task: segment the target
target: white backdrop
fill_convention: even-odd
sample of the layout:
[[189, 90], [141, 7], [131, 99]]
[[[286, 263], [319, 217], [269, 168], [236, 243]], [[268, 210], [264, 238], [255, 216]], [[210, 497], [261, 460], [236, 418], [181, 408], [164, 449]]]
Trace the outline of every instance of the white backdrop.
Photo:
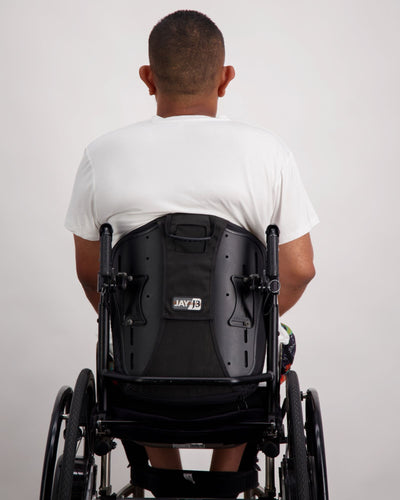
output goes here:
[[[396, 0], [249, 1], [91, 0], [1, 0], [1, 76], [1, 308], [2, 361], [1, 366], [1, 498], [37, 498], [47, 427], [54, 398], [61, 384], [73, 385], [80, 368], [94, 366], [96, 318], [75, 277], [72, 237], [62, 226], [77, 166], [85, 145], [100, 134], [153, 115], [156, 105], [137, 76], [138, 67], [147, 61], [147, 37], [153, 25], [164, 15], [180, 8], [193, 8], [208, 14], [225, 33], [228, 63], [236, 66], [237, 74], [220, 106], [221, 113], [268, 128], [281, 135], [295, 153], [304, 181], [322, 222], [313, 232], [317, 276], [298, 305], [285, 318], [297, 333], [298, 353], [295, 366], [303, 388], [314, 386], [319, 390], [323, 409], [331, 499], [335, 500], [395, 498], [397, 490], [399, 435], [397, 422], [399, 410], [397, 358], [400, 347], [397, 327], [399, 222], [396, 192], [399, 186], [400, 64], [400, 3]], [[126, 462], [121, 453], [115, 461], [114, 485], [118, 487], [127, 480]], [[206, 465], [205, 455], [185, 454], [186, 466]]]

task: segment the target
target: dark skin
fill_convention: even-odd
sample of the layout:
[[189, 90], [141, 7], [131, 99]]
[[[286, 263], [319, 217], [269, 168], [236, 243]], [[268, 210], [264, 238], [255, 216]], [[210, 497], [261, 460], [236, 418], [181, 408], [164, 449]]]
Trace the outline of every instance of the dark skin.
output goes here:
[[[189, 115], [202, 115], [215, 117], [217, 113], [218, 98], [223, 97], [229, 82], [236, 76], [233, 66], [222, 66], [212, 86], [208, 92], [196, 95], [174, 95], [166, 94], [160, 91], [156, 76], [149, 65], [140, 67], [139, 75], [148, 88], [149, 94], [155, 96], [157, 103], [157, 114], [164, 118], [172, 116]], [[292, 307], [299, 299], [315, 274], [313, 262], [313, 250], [310, 235], [306, 234], [297, 239], [279, 246], [280, 275], [281, 289], [279, 297], [279, 311], [281, 316]], [[97, 312], [99, 301], [99, 295], [97, 291], [97, 276], [99, 265], [100, 246], [99, 241], [89, 241], [74, 235], [77, 273], [86, 295]], [[218, 449], [214, 450], [211, 465], [211, 470], [218, 471], [234, 471], [238, 469], [246, 443], [232, 448]], [[168, 448], [145, 447], [152, 465], [159, 468], [182, 469], [179, 450]]]
[[231, 66], [222, 66], [219, 73], [216, 77], [214, 84], [209, 92], [196, 95], [177, 95], [165, 94], [159, 91], [156, 76], [149, 65], [145, 65], [139, 68], [139, 76], [148, 88], [149, 94], [155, 96], [157, 103], [157, 115], [164, 118], [172, 116], [189, 115], [201, 115], [215, 117], [217, 113], [218, 99], [224, 96], [227, 87], [230, 82], [235, 76], [235, 69]]

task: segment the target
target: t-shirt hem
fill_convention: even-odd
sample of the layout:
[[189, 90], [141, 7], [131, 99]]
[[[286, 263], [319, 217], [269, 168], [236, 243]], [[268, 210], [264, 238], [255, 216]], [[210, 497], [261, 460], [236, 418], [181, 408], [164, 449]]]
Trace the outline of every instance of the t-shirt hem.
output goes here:
[[88, 233], [76, 226], [72, 225], [67, 222], [65, 222], [64, 227], [69, 231], [75, 235], [83, 239], [90, 241], [98, 241], [100, 238], [98, 231], [95, 236], [93, 233]]

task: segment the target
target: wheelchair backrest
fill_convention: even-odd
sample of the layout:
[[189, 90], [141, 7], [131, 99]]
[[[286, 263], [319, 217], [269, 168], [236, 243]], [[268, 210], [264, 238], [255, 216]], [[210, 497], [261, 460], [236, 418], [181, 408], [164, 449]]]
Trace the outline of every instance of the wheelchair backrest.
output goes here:
[[229, 377], [258, 374], [263, 368], [266, 344], [266, 335], [263, 314], [264, 297], [252, 283], [251, 275], [264, 276], [266, 266], [266, 247], [254, 236], [246, 230], [215, 216], [191, 214], [169, 214], [131, 232], [118, 241], [112, 252], [112, 265], [120, 283], [112, 295], [111, 319], [116, 370], [127, 375], [203, 377]]

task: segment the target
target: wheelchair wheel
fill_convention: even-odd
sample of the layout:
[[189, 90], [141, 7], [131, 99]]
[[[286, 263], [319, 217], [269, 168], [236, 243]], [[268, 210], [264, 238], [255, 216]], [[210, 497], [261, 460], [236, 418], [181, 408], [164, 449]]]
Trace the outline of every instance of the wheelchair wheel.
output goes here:
[[281, 474], [281, 480], [282, 498], [285, 500], [311, 500], [310, 492], [306, 444], [303, 421], [303, 417], [301, 401], [301, 396], [297, 374], [293, 371], [287, 372], [286, 387], [287, 430], [287, 449], [282, 461]]
[[40, 494], [40, 500], [51, 500], [51, 495], [56, 464], [58, 447], [60, 432], [64, 422], [64, 415], [69, 413], [72, 395], [72, 390], [70, 387], [64, 386], [58, 392], [53, 408], [49, 429], [44, 460]]
[[325, 450], [322, 420], [318, 392], [314, 389], [308, 389], [306, 397], [306, 421], [305, 425], [307, 441], [307, 449], [309, 457], [310, 472], [313, 496], [313, 500], [328, 500], [329, 496], [328, 491], [327, 472], [325, 454]]
[[83, 369], [78, 377], [72, 397], [71, 405], [66, 428], [64, 451], [62, 456], [58, 460], [51, 500], [91, 500], [95, 492], [96, 468], [94, 461], [94, 447], [95, 427], [92, 421], [95, 405], [95, 385], [93, 373], [88, 369]]

